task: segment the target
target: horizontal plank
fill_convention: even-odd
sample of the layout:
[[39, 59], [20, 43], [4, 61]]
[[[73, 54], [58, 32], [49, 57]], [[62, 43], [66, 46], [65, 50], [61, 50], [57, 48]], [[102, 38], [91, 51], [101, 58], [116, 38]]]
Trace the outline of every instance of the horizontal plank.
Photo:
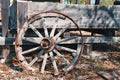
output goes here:
[[[111, 6], [113, 5], [107, 6], [103, 6], [87, 5], [71, 4], [65, 4], [49, 3], [47, 2], [43, 3], [37, 2], [33, 2], [29, 1], [31, 2], [18, 2], [18, 3], [18, 7], [22, 7], [20, 6], [19, 5], [19, 4], [23, 4], [28, 3], [28, 9], [26, 14], [29, 16], [30, 16], [37, 13], [47, 11], [56, 11], [61, 12], [69, 16], [75, 20], [80, 27], [81, 28], [85, 28], [83, 29], [87, 28], [91, 29], [95, 28], [96, 30], [96, 28], [103, 29], [120, 29], [120, 6]], [[20, 15], [23, 13], [18, 14]], [[22, 10], [21, 8], [20, 10]]]
[[[93, 36], [89, 37], [91, 36], [86, 37], [88, 36], [84, 37], [83, 38], [85, 44], [87, 44], [91, 43], [89, 44], [94, 43], [120, 43], [120, 36], [118, 37], [112, 37], [98, 36], [100, 37], [96, 36]], [[14, 45], [15, 43], [15, 38], [14, 38], [0, 37], [0, 45]], [[81, 39], [82, 38], [78, 37], [76, 38], [75, 38], [71, 40], [59, 43], [60, 44], [70, 44], [81, 43]], [[36, 45], [36, 44], [24, 41], [22, 45]], [[40, 39], [39, 38], [35, 38], [33, 39], [39, 42]]]
[[[84, 44], [85, 43], [120, 43], [120, 36], [118, 37], [113, 37], [109, 36], [111, 37], [99, 36], [91, 36], [93, 37], [89, 36], [87, 37], [83, 37]], [[77, 38], [75, 39], [61, 43], [61, 44], [65, 44], [63, 43], [68, 44], [73, 43], [73, 44], [77, 42], [77, 43], [81, 43], [81, 38]]]
[[10, 38], [4, 37], [0, 37], [0, 45], [13, 45], [15, 40], [15, 38]]

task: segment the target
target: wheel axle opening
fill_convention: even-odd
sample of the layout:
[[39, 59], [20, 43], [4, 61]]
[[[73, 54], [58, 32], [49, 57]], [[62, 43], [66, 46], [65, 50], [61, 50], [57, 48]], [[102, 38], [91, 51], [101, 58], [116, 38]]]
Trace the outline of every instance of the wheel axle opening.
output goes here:
[[51, 43], [49, 39], [43, 39], [41, 42], [41, 47], [45, 49], [48, 49], [50, 47]]
[[50, 51], [54, 49], [54, 44], [55, 44], [53, 40], [49, 38], [45, 38], [41, 41], [40, 45], [44, 51], [50, 52]]

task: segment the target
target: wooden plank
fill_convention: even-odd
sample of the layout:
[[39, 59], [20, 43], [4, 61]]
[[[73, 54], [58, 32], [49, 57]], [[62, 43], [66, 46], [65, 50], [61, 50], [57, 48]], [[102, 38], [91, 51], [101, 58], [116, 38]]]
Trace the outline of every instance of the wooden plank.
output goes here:
[[2, 34], [3, 38], [5, 36], [7, 36], [8, 27], [9, 21], [9, 0], [1, 0], [1, 6], [2, 20]]
[[[87, 37], [83, 37], [84, 43], [88, 43], [86, 44], [91, 43], [120, 43], [120, 36], [117, 37], [109, 36], [104, 37], [106, 36], [89, 36]], [[62, 43], [60, 44], [65, 44], [63, 43], [68, 44], [73, 43], [73, 44], [77, 42], [80, 43], [81, 43], [81, 38], [78, 37], [78, 38], [68, 41]]]
[[28, 3], [25, 1], [19, 1], [21, 2], [17, 3], [17, 30], [19, 33], [19, 29], [23, 26], [23, 24], [27, 18], [28, 14], [27, 15], [28, 7]]
[[84, 29], [89, 29], [87, 28], [92, 29], [120, 29], [120, 6], [111, 6], [113, 5], [108, 6], [104, 6], [86, 5], [70, 4], [60, 4], [45, 2], [42, 3], [38, 2], [24, 2], [20, 1], [20, 3], [18, 0], [18, 7], [21, 7], [21, 5], [24, 5], [28, 3], [28, 11], [24, 11], [27, 10], [27, 6], [24, 6], [24, 8], [18, 8], [18, 12], [21, 12], [17, 14], [20, 15], [22, 15], [17, 17], [20, 18], [22, 17], [20, 16], [25, 16], [27, 13], [28, 17], [29, 17], [34, 14], [41, 12], [48, 11], [58, 11], [63, 13], [66, 14], [72, 18], [77, 22], [81, 29], [83, 28]]
[[[72, 18], [77, 22], [80, 27], [81, 28], [86, 29], [90, 28], [88, 29], [120, 29], [120, 6], [111, 6], [113, 5], [107, 6], [103, 6], [87, 5], [71, 4], [62, 4], [48, 3], [28, 2], [28, 13], [27, 11], [23, 16], [26, 14], [28, 14], [28, 16], [30, 16], [36, 13], [47, 11], [51, 11], [50, 10], [54, 11], [58, 11], [63, 13], [66, 14]], [[22, 3], [22, 4], [26, 4], [27, 2], [18, 2], [18, 5]], [[23, 14], [24, 8], [21, 13], [18, 13], [20, 14], [19, 15]], [[19, 12], [22, 10], [20, 10], [18, 9]], [[22, 6], [17, 6], [20, 7]]]
[[1, 9], [1, 1], [3, 0], [0, 0], [0, 37], [2, 34], [2, 30], [1, 32], [2, 26], [2, 21], [1, 23], [2, 18]]
[[12, 29], [16, 29], [17, 23], [17, 4], [16, 0], [10, 0], [10, 4], [9, 8], [10, 6], [10, 11], [9, 24], [9, 28]]
[[0, 21], [1, 19], [1, 15], [2, 17], [1, 12], [1, 1], [3, 0], [0, 0]]
[[10, 38], [4, 37], [0, 37], [0, 45], [13, 45], [14, 41], [15, 41], [15, 38]]
[[[86, 44], [87, 44], [91, 43], [89, 44], [94, 43], [120, 43], [120, 36], [116, 37], [118, 36], [114, 37], [111, 37], [113, 36], [109, 37], [99, 36], [100, 37], [96, 36], [91, 36], [93, 37], [87, 36], [89, 37], [83, 37], [85, 45]], [[0, 43], [1, 41], [0, 45], [14, 45], [15, 38], [14, 38], [0, 37]], [[72, 42], [72, 44], [76, 43], [81, 43], [81, 41], [79, 37], [78, 38], [64, 42], [60, 43], [61, 44], [71, 44]], [[27, 41], [23, 41], [23, 45], [36, 45], [36, 44], [25, 42]], [[37, 38], [33, 38], [37, 41], [38, 39], [38, 41], [41, 39]], [[77, 42], [77, 41], [78, 41], [79, 42]]]

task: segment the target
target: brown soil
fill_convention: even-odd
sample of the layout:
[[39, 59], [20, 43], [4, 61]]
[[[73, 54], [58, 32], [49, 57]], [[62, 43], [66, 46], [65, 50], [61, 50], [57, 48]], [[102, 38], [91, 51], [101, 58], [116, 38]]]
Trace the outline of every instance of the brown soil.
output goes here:
[[73, 70], [65, 74], [64, 73], [60, 73], [59, 75], [56, 76], [52, 74], [54, 73], [49, 72], [43, 73], [45, 74], [35, 73], [31, 73], [24, 71], [23, 72], [21, 68], [19, 68], [19, 65], [16, 58], [15, 57], [11, 58], [5, 63], [0, 63], [0, 80], [120, 80], [120, 52], [109, 52], [106, 54], [110, 55], [109, 58], [105, 59], [99, 59], [95, 60], [89, 59], [83, 57], [82, 56], [79, 60], [77, 64]]

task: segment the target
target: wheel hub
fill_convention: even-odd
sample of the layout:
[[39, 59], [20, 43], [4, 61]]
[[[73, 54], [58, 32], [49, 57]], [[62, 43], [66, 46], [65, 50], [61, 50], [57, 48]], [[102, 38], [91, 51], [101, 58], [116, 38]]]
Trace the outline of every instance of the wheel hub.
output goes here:
[[55, 43], [53, 39], [51, 38], [44, 38], [44, 40], [43, 38], [40, 44], [40, 45], [44, 51], [50, 52], [51, 51], [54, 49]]

